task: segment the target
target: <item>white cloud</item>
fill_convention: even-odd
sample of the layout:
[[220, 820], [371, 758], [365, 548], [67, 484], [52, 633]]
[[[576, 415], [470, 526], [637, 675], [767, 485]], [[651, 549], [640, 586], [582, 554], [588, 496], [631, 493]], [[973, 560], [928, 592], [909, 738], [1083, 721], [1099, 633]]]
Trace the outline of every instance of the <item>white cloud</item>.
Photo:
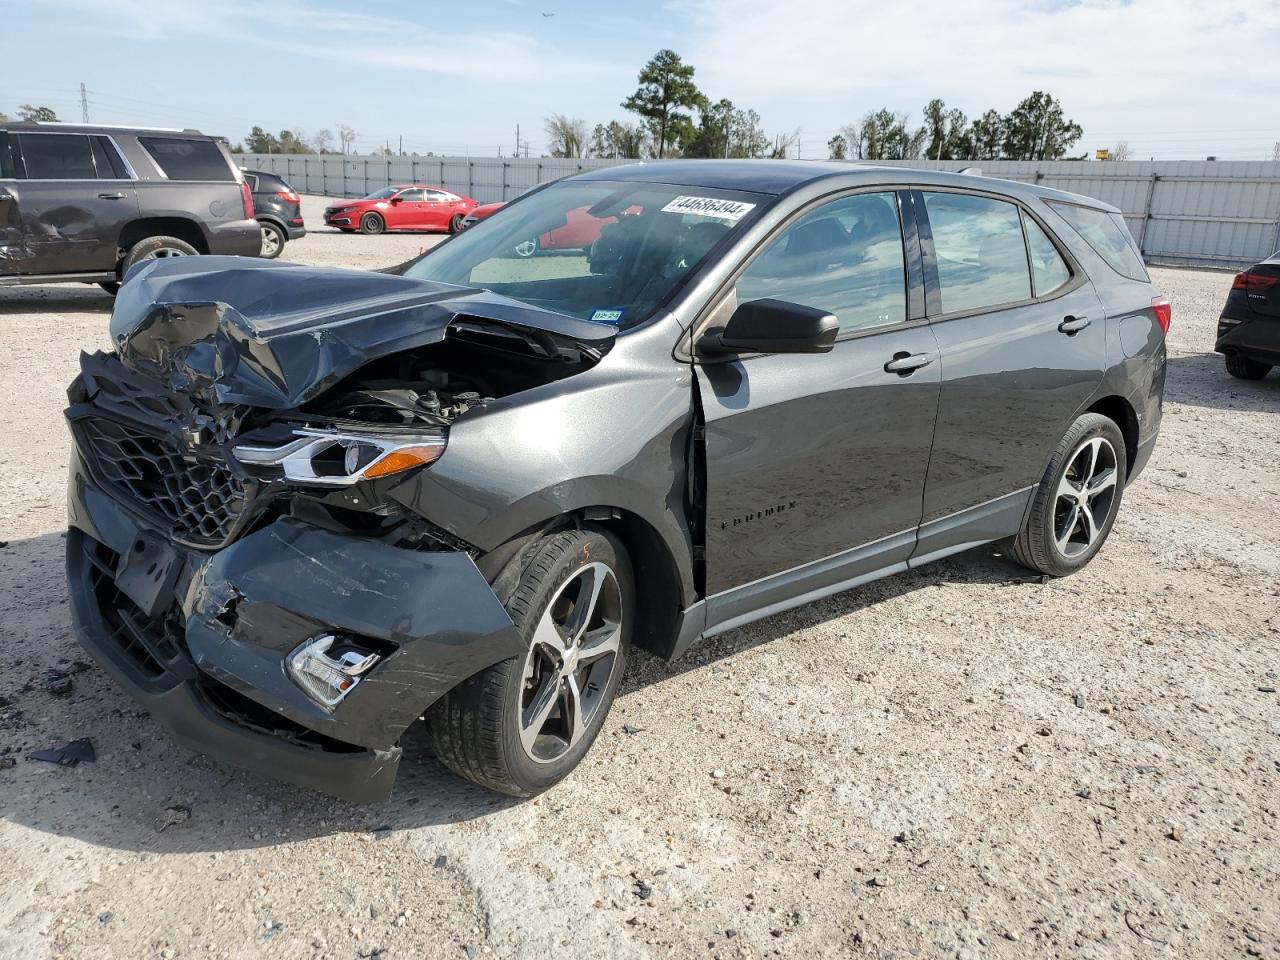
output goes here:
[[[1246, 0], [1203, 3], [1180, 0], [1087, 0], [1063, 3], [1016, 0], [959, 3], [954, 0], [910, 0], [894, 3], [854, 0], [677, 0], [676, 5], [694, 24], [691, 40], [679, 52], [697, 67], [701, 87], [757, 108], [775, 128], [805, 123], [807, 131], [828, 133], [872, 108], [886, 106], [915, 114], [935, 95], [975, 116], [991, 106], [1005, 112], [1035, 88], [1050, 92], [1064, 103], [1067, 114], [1104, 139], [1150, 140], [1151, 144], [1196, 141], [1212, 147], [1215, 131], [1233, 134], [1237, 143], [1263, 118], [1280, 116], [1280, 72], [1275, 66], [1280, 48], [1280, 6]], [[1256, 133], [1258, 142], [1275, 137], [1274, 123]]]

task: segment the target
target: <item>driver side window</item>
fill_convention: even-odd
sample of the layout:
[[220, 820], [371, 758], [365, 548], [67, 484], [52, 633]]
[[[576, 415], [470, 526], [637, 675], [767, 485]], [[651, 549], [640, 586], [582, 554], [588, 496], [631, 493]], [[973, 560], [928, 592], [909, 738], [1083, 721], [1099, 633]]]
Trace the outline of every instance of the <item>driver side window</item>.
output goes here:
[[801, 217], [777, 236], [740, 276], [736, 284], [737, 303], [769, 297], [821, 309], [837, 316], [842, 334], [906, 321], [906, 276], [902, 236], [896, 197], [892, 192], [849, 196], [824, 204]]
[[409, 189], [402, 191], [397, 198], [404, 202], [421, 202], [424, 198], [424, 191], [420, 189]]

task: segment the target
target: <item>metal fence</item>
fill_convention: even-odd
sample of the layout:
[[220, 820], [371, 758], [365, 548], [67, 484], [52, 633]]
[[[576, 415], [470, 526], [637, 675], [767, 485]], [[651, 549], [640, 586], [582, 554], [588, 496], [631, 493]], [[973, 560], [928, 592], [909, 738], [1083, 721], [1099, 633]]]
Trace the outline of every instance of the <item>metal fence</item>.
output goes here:
[[[1216, 161], [1035, 162], [1011, 161], [961, 162], [897, 161], [894, 165], [958, 170], [977, 166], [984, 175], [1039, 184], [1100, 199], [1121, 209], [1148, 263], [1239, 268], [1265, 258], [1280, 249], [1280, 162]], [[338, 197], [362, 196], [388, 184], [414, 182], [435, 184], [485, 202], [513, 199], [537, 184], [586, 170], [630, 161], [584, 159], [344, 156], [340, 155], [244, 155], [237, 158], [244, 168], [270, 171], [285, 176], [296, 189], [306, 193]]]

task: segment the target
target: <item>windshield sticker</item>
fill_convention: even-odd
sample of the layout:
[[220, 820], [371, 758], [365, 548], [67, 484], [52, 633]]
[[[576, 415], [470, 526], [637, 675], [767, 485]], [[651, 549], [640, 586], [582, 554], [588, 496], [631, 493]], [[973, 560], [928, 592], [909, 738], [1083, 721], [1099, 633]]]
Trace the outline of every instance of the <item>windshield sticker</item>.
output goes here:
[[617, 325], [619, 323], [623, 313], [623, 309], [600, 309], [595, 311], [590, 318], [592, 321]]
[[717, 219], [732, 222], [737, 222], [754, 208], [757, 204], [697, 196], [678, 196], [662, 208], [662, 212], [669, 212]]

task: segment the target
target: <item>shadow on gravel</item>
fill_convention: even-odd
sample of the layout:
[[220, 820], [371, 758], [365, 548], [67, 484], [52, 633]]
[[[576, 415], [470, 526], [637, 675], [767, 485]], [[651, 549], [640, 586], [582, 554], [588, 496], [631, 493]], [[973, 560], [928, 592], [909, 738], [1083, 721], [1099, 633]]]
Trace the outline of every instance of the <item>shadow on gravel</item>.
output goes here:
[[0, 316], [39, 313], [110, 313], [115, 299], [96, 286], [59, 285], [51, 287], [12, 287], [0, 289]]
[[[475, 787], [452, 776], [433, 759], [421, 723], [406, 733], [399, 776], [392, 799], [378, 806], [357, 806], [252, 775], [185, 752], [86, 656], [72, 636], [62, 575], [64, 536], [51, 533], [0, 548], [0, 598], [0, 617], [13, 624], [7, 639], [10, 651], [20, 651], [7, 680], [0, 676], [0, 756], [14, 758], [15, 766], [0, 770], [0, 817], [28, 828], [115, 849], [151, 852], [222, 852], [271, 846], [336, 834], [365, 835], [372, 844], [407, 829], [469, 821], [522, 803]], [[992, 546], [828, 598], [716, 637], [671, 666], [647, 655], [635, 655], [623, 688], [623, 696], [740, 652], [904, 594], [944, 583], [1016, 584], [1031, 579], [1027, 571], [1001, 558]], [[92, 739], [97, 762], [61, 767], [28, 759], [30, 752], [83, 737]], [[48, 679], [61, 673], [73, 678], [70, 693], [52, 694]]]
[[1167, 362], [1166, 401], [1211, 409], [1253, 411], [1280, 413], [1280, 369], [1273, 370], [1266, 378], [1258, 381], [1237, 380], [1227, 373], [1222, 355], [1207, 353], [1170, 357]]

